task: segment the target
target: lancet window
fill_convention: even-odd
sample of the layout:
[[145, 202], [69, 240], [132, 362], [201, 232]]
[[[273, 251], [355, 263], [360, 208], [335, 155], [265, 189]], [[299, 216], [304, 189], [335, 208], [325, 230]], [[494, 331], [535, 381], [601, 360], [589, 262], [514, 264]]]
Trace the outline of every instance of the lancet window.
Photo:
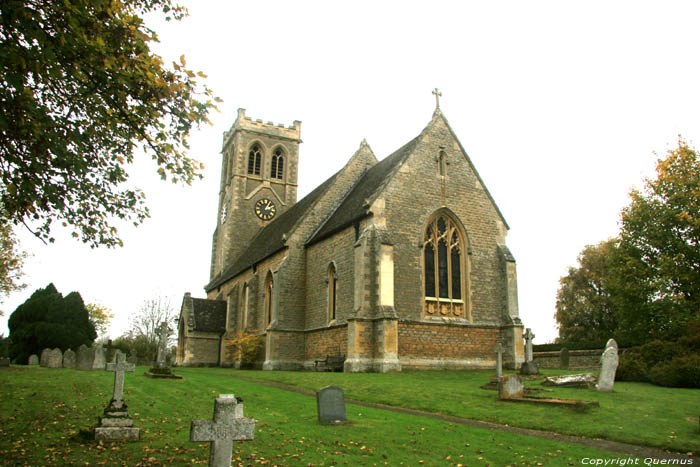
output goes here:
[[335, 265], [331, 264], [328, 271], [328, 318], [329, 322], [336, 319], [336, 312], [337, 306], [336, 302], [337, 296], [337, 281]]
[[284, 171], [284, 154], [281, 148], [277, 148], [274, 152], [271, 161], [271, 170], [270, 177], [274, 179], [283, 179]]
[[259, 176], [261, 174], [261, 170], [262, 152], [260, 147], [257, 143], [251, 147], [249, 152], [248, 169], [246, 173]]

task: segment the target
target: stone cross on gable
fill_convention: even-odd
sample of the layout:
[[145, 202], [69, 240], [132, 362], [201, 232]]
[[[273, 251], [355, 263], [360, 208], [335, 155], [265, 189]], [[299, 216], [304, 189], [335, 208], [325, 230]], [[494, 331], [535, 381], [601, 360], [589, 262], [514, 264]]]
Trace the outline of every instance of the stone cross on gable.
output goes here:
[[106, 371], [110, 371], [115, 372], [114, 389], [112, 400], [109, 409], [121, 409], [124, 405], [122, 397], [123, 396], [124, 374], [126, 372], [134, 372], [135, 365], [131, 363], [127, 363], [125, 360], [125, 355], [120, 352], [116, 354], [116, 362], [111, 362], [106, 364]]
[[437, 89], [439, 88], [435, 88], [432, 92], [433, 96], [434, 94], [436, 98], [436, 109], [439, 109], [439, 97], [443, 96], [442, 95], [442, 93]]
[[532, 343], [535, 336], [532, 332], [531, 328], [527, 328], [526, 333], [524, 337], [526, 341], [526, 362], [532, 361], [533, 359], [533, 349], [532, 347], [533, 343]]
[[504, 349], [501, 343], [500, 342], [495, 346], [494, 350], [497, 354], [497, 378], [501, 379], [502, 375], [502, 356]]
[[232, 440], [253, 440], [256, 420], [243, 417], [243, 405], [239, 403], [233, 394], [222, 394], [215, 400], [214, 415], [213, 420], [195, 420], [191, 422], [190, 441], [195, 442], [211, 441], [209, 466], [230, 467], [232, 456]]

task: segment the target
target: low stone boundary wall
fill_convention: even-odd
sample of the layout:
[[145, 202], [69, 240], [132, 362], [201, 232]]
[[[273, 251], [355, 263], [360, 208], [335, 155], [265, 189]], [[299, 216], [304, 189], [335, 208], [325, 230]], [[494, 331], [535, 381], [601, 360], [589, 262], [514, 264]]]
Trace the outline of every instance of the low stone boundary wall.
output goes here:
[[566, 369], [581, 370], [596, 369], [600, 367], [600, 360], [604, 349], [594, 349], [590, 350], [568, 350], [568, 366], [561, 364], [565, 362], [565, 357], [562, 356], [562, 351], [534, 352], [533, 359], [539, 368], [548, 369]]

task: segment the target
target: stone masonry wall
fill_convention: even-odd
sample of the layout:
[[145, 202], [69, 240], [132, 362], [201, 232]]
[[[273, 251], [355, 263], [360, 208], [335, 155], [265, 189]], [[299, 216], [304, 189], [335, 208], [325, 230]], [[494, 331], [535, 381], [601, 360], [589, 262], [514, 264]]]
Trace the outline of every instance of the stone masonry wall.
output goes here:
[[[424, 295], [422, 254], [423, 238], [427, 222], [436, 211], [443, 209], [451, 213], [463, 224], [468, 240], [470, 275], [466, 279], [464, 295], [471, 289], [470, 307], [473, 324], [502, 325], [505, 306], [502, 267], [499, 260], [497, 243], [505, 243], [506, 228], [488, 194], [449, 129], [438, 119], [424, 135], [416, 147], [416, 153], [409, 157], [386, 188], [384, 192], [386, 225], [394, 244], [395, 278], [395, 306], [400, 318], [417, 321], [423, 318], [423, 299]], [[443, 190], [438, 164], [438, 156], [441, 150], [446, 152], [447, 164], [443, 199]]]
[[[573, 350], [569, 351], [569, 369], [575, 370], [592, 369], [596, 369], [600, 367], [600, 362], [602, 354], [602, 350], [594, 349], [592, 350]], [[533, 352], [533, 359], [539, 368], [550, 369], [560, 369], [560, 351], [551, 351], [549, 352]]]
[[336, 274], [336, 324], [346, 323], [353, 310], [354, 279], [353, 248], [355, 240], [354, 227], [349, 227], [341, 232], [318, 243], [311, 245], [307, 250], [306, 282], [307, 286], [306, 301], [306, 329], [313, 329], [329, 325], [328, 315], [329, 297], [328, 270], [331, 263], [335, 264]]
[[438, 369], [443, 368], [490, 368], [496, 365], [496, 357], [493, 349], [500, 340], [500, 330], [495, 327], [478, 327], [469, 325], [449, 324], [439, 324], [401, 321], [398, 325], [399, 340], [398, 345], [401, 364], [403, 369], [420, 368], [425, 368], [429, 362]]
[[323, 359], [328, 355], [335, 355], [339, 354], [347, 355], [347, 324], [339, 326], [311, 331], [305, 332], [305, 360], [310, 361]]

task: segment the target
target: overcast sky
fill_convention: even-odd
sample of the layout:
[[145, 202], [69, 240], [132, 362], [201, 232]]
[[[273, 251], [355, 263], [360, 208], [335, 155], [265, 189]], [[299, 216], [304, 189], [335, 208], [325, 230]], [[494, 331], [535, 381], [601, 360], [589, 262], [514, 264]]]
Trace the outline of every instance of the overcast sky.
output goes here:
[[628, 202], [628, 192], [654, 173], [656, 159], [674, 146], [680, 133], [695, 146], [700, 139], [700, 60], [697, 26], [700, 16], [700, 2], [592, 2], [454, 2], [212, 1], [185, 1], [191, 15], [179, 23], [151, 22], [162, 42], [155, 48], [168, 64], [184, 53], [189, 68], [208, 74], [207, 83], [224, 102], [211, 117], [213, 125], [193, 132], [190, 155], [206, 164], [204, 179], [187, 188], [161, 182], [149, 156], [133, 166], [131, 184], [145, 190], [153, 217], [140, 227], [121, 228], [124, 248], [93, 250], [71, 239], [67, 232], [57, 231], [57, 243], [48, 246], [20, 231], [23, 246], [31, 255], [25, 266], [27, 289], [10, 295], [1, 305], [0, 332], [7, 335], [6, 318], [36, 289], [53, 282], [63, 295], [77, 289], [86, 301], [104, 304], [116, 313], [109, 334], [115, 338], [128, 328], [128, 318], [148, 299], [167, 295], [177, 311], [185, 291], [204, 298], [203, 285], [208, 281], [212, 234], [216, 225], [222, 133], [231, 127], [240, 106], [253, 118], [288, 125], [302, 120], [299, 181], [299, 199], [343, 166], [365, 137], [380, 160], [416, 136], [429, 122], [436, 102], [430, 91], [437, 86], [442, 91], [441, 108], [509, 224], [508, 244], [517, 261], [520, 314], [525, 326], [533, 328], [536, 344], [551, 341], [558, 335], [553, 317], [558, 283], [583, 247], [617, 235], [619, 212]]

